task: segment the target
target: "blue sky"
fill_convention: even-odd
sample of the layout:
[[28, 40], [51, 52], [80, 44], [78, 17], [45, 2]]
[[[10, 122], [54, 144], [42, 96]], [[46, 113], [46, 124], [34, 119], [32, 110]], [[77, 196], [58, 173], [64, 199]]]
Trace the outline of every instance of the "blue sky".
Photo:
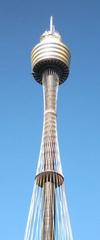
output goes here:
[[66, 188], [67, 193], [74, 240], [95, 240], [100, 238], [100, 4], [99, 0], [81, 0], [71, 1], [63, 0], [39, 1], [1, 0], [0, 9], [0, 164], [0, 239], [5, 240], [22, 240], [24, 235], [25, 228], [31, 196], [36, 167], [38, 159], [41, 139], [43, 115], [43, 108], [42, 89], [40, 85], [32, 79], [31, 71], [30, 54], [32, 48], [39, 40], [40, 35], [49, 27], [49, 19], [52, 14], [54, 16], [56, 28], [62, 35], [63, 41], [70, 47], [72, 58], [70, 75], [68, 80], [59, 88], [58, 105], [58, 128], [60, 149]]

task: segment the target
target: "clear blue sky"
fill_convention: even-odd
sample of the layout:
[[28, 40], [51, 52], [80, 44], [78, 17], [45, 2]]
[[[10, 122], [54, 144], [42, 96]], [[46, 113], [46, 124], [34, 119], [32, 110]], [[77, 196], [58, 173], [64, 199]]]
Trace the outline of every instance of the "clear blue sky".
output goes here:
[[23, 240], [24, 233], [31, 196], [32, 189], [39, 152], [41, 139], [43, 115], [42, 87], [32, 79], [30, 59], [30, 53], [32, 48], [39, 40], [40, 35], [49, 27], [49, 21], [50, 15], [54, 16], [56, 28], [62, 35], [64, 42], [68, 44], [72, 54], [71, 70], [69, 78], [59, 89], [58, 104], [58, 127], [61, 157], [65, 178], [66, 192], [67, 190], [72, 227], [74, 236], [74, 240], [98, 240], [100, 237], [100, 4], [99, 0], [69, 0], [53, 0], [49, 1], [19, 0], [10, 1], [1, 0], [0, 9], [0, 240]]

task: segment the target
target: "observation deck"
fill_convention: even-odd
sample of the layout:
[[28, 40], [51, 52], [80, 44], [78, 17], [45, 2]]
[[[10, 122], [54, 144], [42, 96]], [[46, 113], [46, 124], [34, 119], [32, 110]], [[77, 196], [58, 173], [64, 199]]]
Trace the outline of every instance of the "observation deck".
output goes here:
[[63, 83], [67, 78], [69, 73], [70, 63], [71, 56], [70, 52], [68, 48], [62, 41], [61, 35], [57, 32], [56, 33], [55, 28], [53, 22], [53, 17], [51, 17], [50, 22], [50, 29], [49, 31], [45, 31], [40, 38], [40, 42], [32, 49], [31, 57], [32, 69], [32, 73], [35, 79], [41, 84], [42, 84], [42, 75], [45, 70], [50, 69], [54, 70], [59, 76], [59, 84]]

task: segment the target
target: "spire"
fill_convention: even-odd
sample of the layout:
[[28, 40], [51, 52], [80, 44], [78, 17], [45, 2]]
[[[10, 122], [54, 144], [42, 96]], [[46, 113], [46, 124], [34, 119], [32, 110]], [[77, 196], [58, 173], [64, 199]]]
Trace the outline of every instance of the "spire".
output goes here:
[[55, 31], [55, 27], [53, 21], [53, 16], [51, 16], [50, 19], [50, 31], [52, 35]]

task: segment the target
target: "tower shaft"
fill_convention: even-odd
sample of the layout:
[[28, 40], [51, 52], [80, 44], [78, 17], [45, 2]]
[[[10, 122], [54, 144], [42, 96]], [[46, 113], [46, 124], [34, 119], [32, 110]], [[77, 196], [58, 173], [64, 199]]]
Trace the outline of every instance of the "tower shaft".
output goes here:
[[56, 105], [57, 95], [58, 83], [59, 77], [53, 70], [49, 69], [43, 73], [43, 77], [42, 80], [43, 84], [44, 104], [44, 116], [43, 137], [43, 144], [42, 149], [44, 156], [44, 164], [43, 169], [41, 169], [44, 174], [45, 182], [43, 186], [44, 190], [44, 198], [43, 213], [44, 211], [43, 220], [43, 225], [42, 240], [54, 240], [54, 234], [55, 214], [55, 181], [51, 178], [54, 178], [54, 174], [56, 157], [56, 143], [57, 139], [56, 128]]
[[56, 159], [55, 152], [56, 154], [56, 138], [57, 136], [56, 131], [57, 131], [56, 124], [56, 103], [57, 99], [58, 81], [59, 79], [57, 74], [53, 71], [51, 70], [47, 70], [43, 75], [43, 85], [44, 103], [44, 127], [43, 134], [44, 152], [44, 171], [49, 170], [54, 170], [54, 166]]
[[47, 181], [44, 185], [44, 204], [43, 209], [44, 207], [43, 225], [42, 240], [52, 240], [56, 239], [54, 237], [54, 227], [55, 205], [55, 199], [54, 192], [55, 188], [54, 183]]

